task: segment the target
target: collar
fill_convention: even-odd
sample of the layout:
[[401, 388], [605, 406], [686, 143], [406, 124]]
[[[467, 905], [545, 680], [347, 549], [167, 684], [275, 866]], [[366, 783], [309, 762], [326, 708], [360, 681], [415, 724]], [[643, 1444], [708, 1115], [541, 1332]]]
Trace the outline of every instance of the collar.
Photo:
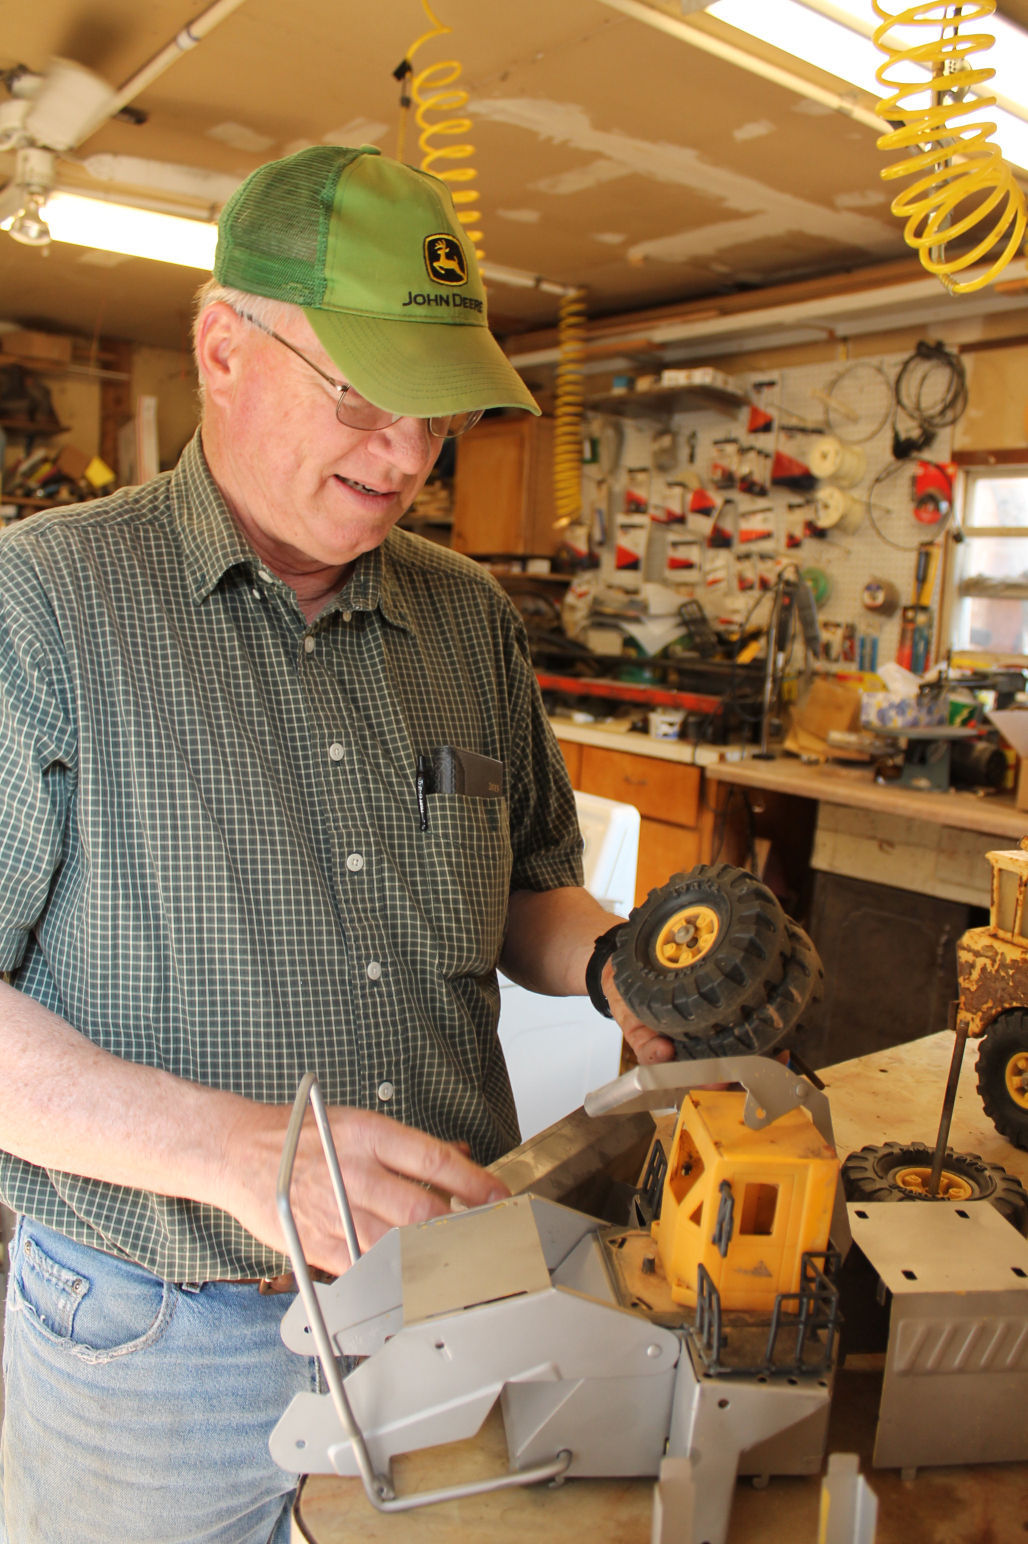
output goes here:
[[[171, 477], [170, 489], [173, 513], [180, 535], [194, 599], [198, 605], [206, 601], [229, 571], [242, 566], [255, 575], [261, 566], [257, 555], [239, 531], [225, 499], [211, 473], [202, 446], [199, 428], [186, 446]], [[344, 587], [325, 608], [317, 620], [339, 611], [380, 611], [385, 621], [409, 631], [412, 625], [404, 602], [394, 566], [403, 533], [390, 532], [382, 546], [358, 557]]]

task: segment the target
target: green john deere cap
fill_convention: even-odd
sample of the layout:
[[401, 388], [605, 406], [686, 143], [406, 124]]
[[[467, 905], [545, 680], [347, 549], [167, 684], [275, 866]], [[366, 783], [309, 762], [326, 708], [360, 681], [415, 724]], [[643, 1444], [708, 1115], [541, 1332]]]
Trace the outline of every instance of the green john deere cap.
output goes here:
[[213, 277], [225, 286], [300, 305], [331, 359], [360, 393], [384, 409], [421, 417], [491, 407], [516, 407], [539, 413], [535, 401], [489, 331], [484, 290], [471, 247], [442, 181], [382, 155], [374, 145], [354, 149], [319, 145], [257, 168], [232, 195], [221, 214]]

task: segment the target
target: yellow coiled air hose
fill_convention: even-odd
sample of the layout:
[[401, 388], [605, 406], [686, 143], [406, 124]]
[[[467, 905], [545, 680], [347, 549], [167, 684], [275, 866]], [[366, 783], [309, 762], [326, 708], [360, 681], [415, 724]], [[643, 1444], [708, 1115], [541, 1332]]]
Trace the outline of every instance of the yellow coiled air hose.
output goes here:
[[[438, 177], [448, 185], [459, 219], [474, 247], [477, 259], [481, 262], [485, 256], [481, 246], [483, 234], [480, 228], [481, 212], [475, 207], [480, 194], [467, 186], [477, 176], [474, 168], [463, 163], [475, 154], [475, 146], [465, 141], [455, 144], [447, 141], [471, 133], [473, 120], [466, 116], [449, 116], [433, 122], [431, 114], [461, 114], [469, 99], [467, 91], [456, 85], [461, 73], [461, 64], [454, 60], [441, 61], [413, 74], [410, 62], [421, 45], [435, 37], [448, 35], [453, 29], [438, 20], [425, 0], [422, 7], [435, 28], [420, 37], [407, 52], [404, 64], [412, 75], [410, 98], [416, 106], [415, 116], [420, 132], [418, 142], [421, 155], [420, 169]], [[405, 121], [402, 115], [396, 157], [402, 161]]]
[[556, 369], [554, 418], [554, 488], [555, 528], [562, 529], [575, 522], [581, 514], [583, 383], [583, 365], [586, 337], [585, 290], [576, 289], [560, 297], [558, 328], [558, 357]]
[[[886, 181], [915, 175], [916, 181], [893, 199], [891, 212], [906, 220], [904, 239], [918, 254], [922, 265], [956, 295], [981, 289], [999, 275], [1020, 249], [1028, 221], [1024, 194], [992, 138], [996, 124], [969, 118], [996, 104], [994, 95], [971, 95], [995, 73], [991, 67], [968, 65], [970, 55], [993, 46], [991, 35], [966, 32], [964, 23], [981, 21], [994, 13], [996, 0], [967, 0], [956, 7], [947, 0], [921, 0], [898, 12], [872, 0], [874, 12], [883, 21], [874, 34], [874, 42], [888, 57], [876, 72], [878, 81], [893, 94], [877, 103], [875, 112], [895, 126], [876, 141], [880, 149], [914, 151], [881, 172]], [[919, 43], [889, 41], [893, 28], [932, 29], [935, 35]], [[965, 279], [957, 277], [1003, 246], [984, 273]], [[955, 254], [947, 250], [950, 244], [967, 235], [970, 242]]]

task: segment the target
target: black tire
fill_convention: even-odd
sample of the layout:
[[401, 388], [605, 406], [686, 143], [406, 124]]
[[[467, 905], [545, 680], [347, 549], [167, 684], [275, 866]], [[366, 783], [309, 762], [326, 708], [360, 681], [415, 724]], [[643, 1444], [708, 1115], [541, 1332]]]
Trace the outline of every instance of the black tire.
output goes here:
[[921, 1187], [932, 1167], [933, 1149], [922, 1143], [888, 1142], [879, 1146], [866, 1146], [850, 1154], [842, 1165], [842, 1181], [846, 1198], [851, 1201], [879, 1202], [944, 1201], [959, 1205], [977, 1201], [988, 1201], [1022, 1234], [1028, 1236], [1028, 1194], [1019, 1181], [997, 1165], [988, 1164], [977, 1156], [946, 1150], [943, 1163], [943, 1179], [938, 1196], [932, 1197]]
[[767, 987], [764, 1002], [750, 1012], [738, 1015], [731, 1023], [718, 1026], [707, 1036], [678, 1033], [674, 1038], [676, 1060], [686, 1060], [768, 1053], [777, 1047], [794, 1028], [798, 1028], [800, 1018], [821, 993], [822, 971], [819, 958], [807, 935], [795, 924], [788, 922], [786, 934], [793, 947], [786, 956], [781, 979]]
[[[751, 874], [727, 864], [705, 865], [675, 876], [634, 909], [621, 929], [613, 958], [615, 984], [628, 1005], [646, 1025], [677, 1040], [700, 1040], [708, 1045], [696, 1055], [731, 1054], [711, 1046], [768, 1005], [769, 990], [783, 982], [793, 943], [784, 912], [772, 892]], [[737, 1049], [754, 1050], [744, 1039]]]
[[995, 1020], [982, 1039], [977, 1060], [977, 1085], [984, 1109], [998, 1131], [1015, 1146], [1028, 1151], [1028, 1012], [1020, 1009], [1007, 1011]]

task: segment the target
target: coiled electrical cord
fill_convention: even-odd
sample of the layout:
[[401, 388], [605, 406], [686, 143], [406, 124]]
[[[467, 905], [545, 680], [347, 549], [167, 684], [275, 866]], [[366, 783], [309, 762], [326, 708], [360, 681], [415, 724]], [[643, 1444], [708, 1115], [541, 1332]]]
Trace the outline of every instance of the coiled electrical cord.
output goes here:
[[451, 116], [433, 121], [429, 114], [438, 113], [462, 114], [469, 100], [468, 92], [456, 85], [461, 73], [461, 64], [455, 60], [440, 61], [414, 74], [411, 62], [421, 45], [435, 37], [451, 34], [452, 28], [438, 21], [426, 0], [422, 0], [423, 9], [435, 28], [418, 38], [393, 74], [401, 81], [412, 75], [409, 92], [405, 88], [401, 100], [402, 111], [398, 134], [397, 159], [403, 160], [406, 114], [412, 103], [416, 106], [415, 117], [420, 131], [418, 144], [421, 154], [420, 169], [438, 177], [447, 184], [460, 221], [474, 247], [476, 258], [483, 262], [483, 231], [476, 227], [482, 220], [480, 209], [467, 206], [478, 204], [479, 193], [467, 186], [477, 175], [474, 166], [462, 164], [475, 154], [475, 146], [468, 142], [450, 143], [446, 140], [469, 134], [474, 125], [468, 116]]
[[[927, 448], [940, 430], [956, 423], [966, 410], [968, 399], [966, 373], [961, 359], [939, 343], [932, 344], [922, 341], [901, 365], [894, 384], [893, 457], [900, 461]], [[915, 433], [902, 435], [898, 424], [901, 412], [916, 425]]]
[[[885, 528], [894, 511], [875, 502], [880, 490], [907, 466], [909, 460], [927, 449], [939, 431], [955, 424], [966, 410], [968, 399], [966, 375], [961, 359], [941, 344], [921, 341], [902, 363], [893, 384], [892, 457], [872, 479], [866, 495], [866, 510], [870, 526], [883, 542], [897, 550], [911, 550], [938, 539], [954, 517], [952, 502], [934, 523], [930, 537], [912, 515], [908, 521], [893, 520], [893, 529], [901, 532], [900, 538]], [[914, 425], [911, 431], [904, 433], [901, 427], [901, 415]]]
[[[995, 96], [972, 94], [995, 74], [991, 67], [969, 64], [970, 55], [994, 46], [992, 35], [965, 31], [967, 23], [984, 20], [995, 12], [995, 0], [965, 0], [955, 7], [947, 0], [918, 0], [898, 12], [872, 0], [874, 12], [883, 21], [874, 34], [874, 44], [889, 57], [876, 71], [877, 80], [893, 94], [875, 104], [875, 112], [892, 126], [877, 142], [879, 149], [909, 152], [880, 173], [886, 181], [915, 175], [916, 180], [892, 200], [891, 211], [905, 220], [904, 237], [924, 266], [954, 295], [979, 290], [997, 277], [1020, 250], [1028, 221], [1025, 194], [992, 138], [997, 124], [969, 118], [995, 105]], [[893, 29], [931, 29], [938, 34], [916, 44], [892, 40]], [[999, 249], [985, 273], [965, 280], [958, 276]], [[953, 255], [949, 245], [966, 235], [973, 244]]]
[[555, 528], [562, 529], [578, 520], [582, 509], [582, 454], [583, 364], [586, 336], [585, 293], [581, 288], [560, 298], [558, 333], [558, 354], [554, 414], [554, 486]]

